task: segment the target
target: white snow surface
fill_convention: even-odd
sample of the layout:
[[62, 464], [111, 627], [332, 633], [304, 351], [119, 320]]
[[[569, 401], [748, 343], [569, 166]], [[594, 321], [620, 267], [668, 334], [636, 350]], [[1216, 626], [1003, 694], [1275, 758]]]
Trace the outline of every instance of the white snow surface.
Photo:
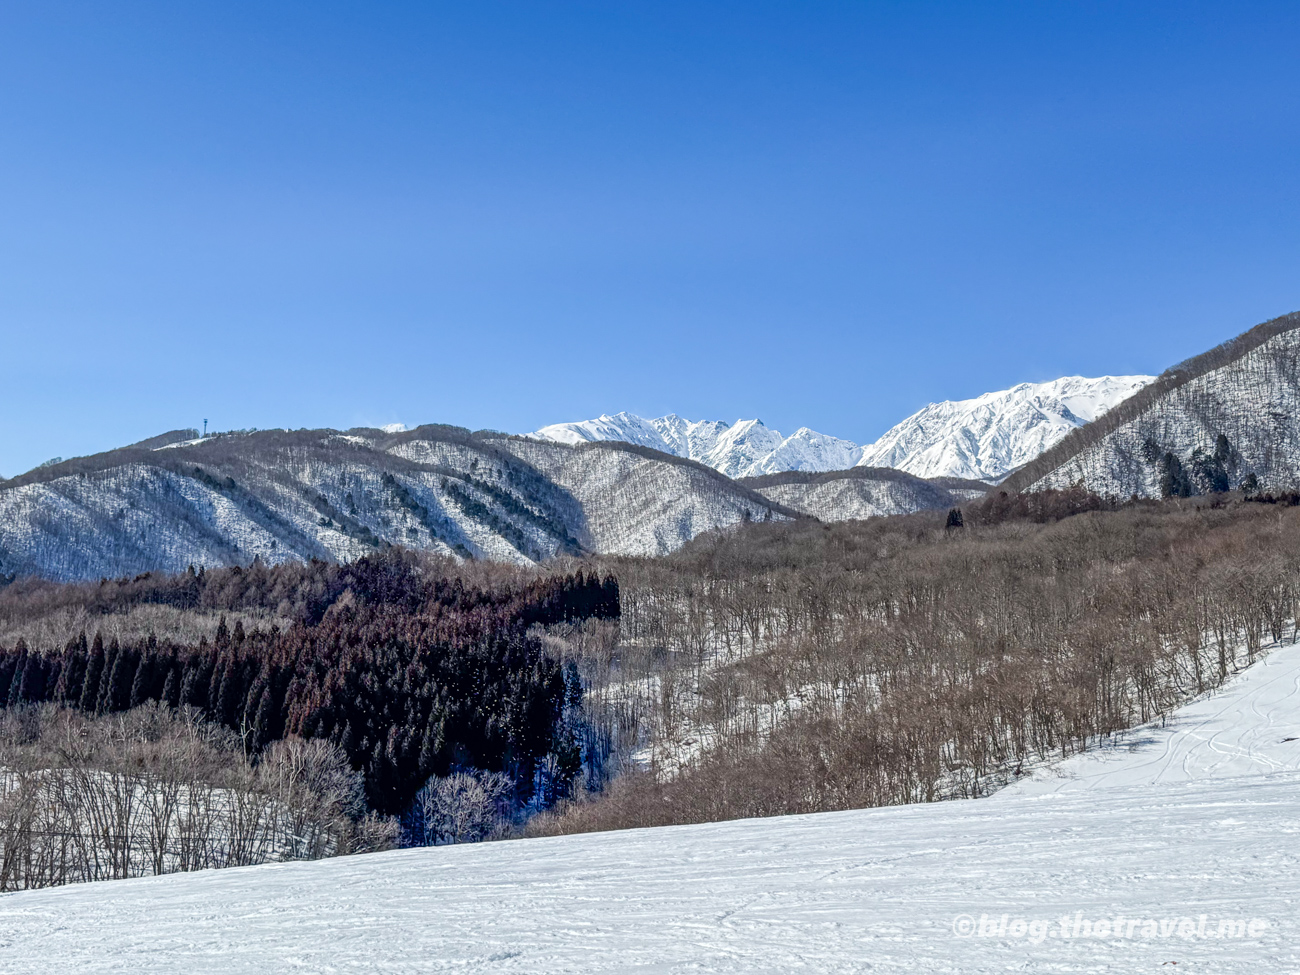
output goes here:
[[1026, 383], [972, 399], [931, 404], [887, 431], [877, 442], [864, 446], [802, 427], [788, 437], [754, 419], [734, 422], [686, 420], [675, 414], [649, 419], [625, 412], [583, 421], [554, 424], [530, 433], [533, 438], [569, 444], [613, 440], [649, 447], [706, 464], [734, 478], [792, 471], [824, 472], [860, 466], [897, 468], [922, 477], [955, 477], [983, 480], [1000, 478], [1053, 445], [1073, 429], [1096, 418], [1155, 378], [1146, 375], [1096, 378], [1067, 377], [1043, 383]]
[[[1300, 647], [1278, 649], [1217, 694], [1183, 708], [1165, 728], [1139, 729], [1130, 746], [1065, 762], [1067, 788], [1044, 791], [1025, 781], [989, 799], [420, 850], [64, 887], [0, 896], [0, 954], [5, 972], [432, 972], [908, 972], [927, 973], [1191, 971], [1222, 974], [1300, 971], [1300, 803], [1300, 742], [1285, 742], [1300, 722]], [[1043, 937], [1004, 933], [960, 937], [954, 928], [984, 916], [1040, 923]], [[1070, 934], [1076, 919], [1123, 921], [1123, 936], [1062, 937], [1062, 917]], [[1253, 937], [1215, 937], [1222, 920], [1260, 922]], [[1164, 935], [1127, 927], [1130, 920], [1164, 921]], [[1188, 937], [1176, 933], [1182, 918], [1194, 928]]]

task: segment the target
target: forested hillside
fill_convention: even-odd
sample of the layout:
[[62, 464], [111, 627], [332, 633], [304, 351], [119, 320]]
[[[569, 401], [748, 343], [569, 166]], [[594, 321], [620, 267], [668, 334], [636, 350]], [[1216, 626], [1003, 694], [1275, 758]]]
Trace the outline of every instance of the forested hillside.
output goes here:
[[[618, 587], [612, 577], [525, 575], [502, 568], [478, 584], [447, 573], [453, 563], [392, 550], [345, 566], [319, 562], [188, 573], [73, 586], [27, 581], [0, 590], [0, 616], [6, 628], [49, 634], [70, 604], [101, 626], [69, 635], [62, 646], [29, 644], [24, 636], [0, 650], [0, 698], [10, 715], [28, 718], [7, 725], [0, 783], [0, 839], [0, 885], [54, 882], [61, 874], [95, 873], [84, 852], [60, 852], [41, 839], [45, 833], [95, 831], [102, 789], [127, 790], [134, 802], [117, 806], [115, 835], [153, 835], [130, 817], [132, 804], [142, 817], [159, 789], [194, 788], [166, 741], [208, 743], [199, 749], [217, 772], [205, 783], [237, 796], [274, 796], [278, 780], [264, 783], [263, 756], [274, 770], [305, 744], [319, 746], [313, 755], [345, 776], [357, 775], [356, 805], [340, 811], [351, 816], [401, 817], [404, 842], [417, 842], [450, 829], [434, 823], [448, 801], [459, 809], [464, 797], [441, 793], [490, 788], [494, 806], [487, 827], [507, 825], [526, 810], [545, 808], [600, 772], [604, 755], [582, 712], [583, 690], [576, 671], [550, 652], [539, 635], [553, 626], [619, 618]], [[153, 606], [198, 615], [197, 629], [215, 612], [274, 612], [281, 622], [249, 629], [220, 615], [214, 632], [188, 644], [169, 631], [125, 638], [103, 634], [115, 620]], [[125, 740], [162, 741], [153, 760], [133, 772], [107, 718], [129, 715]], [[58, 729], [81, 728], [104, 747], [86, 756], [57, 747]], [[155, 864], [193, 863], [181, 850], [158, 851]], [[112, 876], [128, 875], [141, 851], [127, 849]], [[158, 814], [168, 823], [187, 812], [179, 800]], [[344, 851], [347, 829], [315, 853]], [[241, 767], [257, 774], [238, 791], [230, 781]], [[31, 861], [24, 867], [6, 881], [3, 864]], [[109, 854], [92, 843], [93, 859]]]
[[848, 470], [823, 473], [791, 472], [741, 479], [743, 483], [769, 499], [795, 511], [826, 521], [839, 521], [905, 514], [923, 510], [945, 509], [981, 496], [991, 487], [987, 483], [950, 478], [927, 480], [890, 468], [855, 467]]
[[454, 556], [525, 564], [584, 554], [663, 555], [704, 532], [749, 521], [783, 520], [806, 515], [831, 521], [947, 506], [957, 498], [946, 487], [885, 471], [854, 471], [852, 484], [800, 489], [782, 480], [759, 490], [694, 461], [633, 445], [609, 441], [572, 446], [435, 425], [394, 433], [376, 430], [240, 432], [194, 439], [184, 430], [114, 452], [53, 463], [0, 483], [0, 577], [35, 575], [62, 580], [94, 579], [150, 572], [182, 572], [190, 565], [213, 567], [319, 559], [349, 561], [395, 546]]
[[[1300, 595], [1300, 505], [1255, 494], [1126, 503], [1074, 489], [990, 496], [950, 510], [842, 523], [758, 521], [704, 534], [669, 557], [577, 557], [546, 568], [470, 562], [394, 550], [350, 564], [290, 563], [74, 584], [19, 579], [0, 590], [0, 742], [8, 775], [0, 812], [10, 820], [11, 886], [366, 849], [397, 843], [473, 840], [507, 831], [561, 832], [920, 802], [984, 794], [1050, 757], [1072, 754], [1217, 686], [1295, 628]], [[37, 838], [61, 831], [79, 836], [93, 809], [115, 808], [94, 790], [109, 786], [143, 797], [164, 781], [213, 800], [209, 828], [196, 848], [185, 802], [163, 815], [172, 830], [151, 848], [143, 798], [134, 803], [136, 845], [109, 866], [92, 866], [102, 844], [56, 855]], [[70, 734], [98, 745], [78, 753], [59, 746]], [[291, 839], [308, 820], [317, 838], [305, 847]]]
[[1007, 480], [1006, 488], [1017, 491], [1082, 485], [1097, 493], [1124, 497], [1190, 496], [1241, 487], [1267, 492], [1289, 491], [1300, 487], [1300, 313], [1273, 319], [1210, 351], [1169, 369], [1150, 385], [1090, 425], [1077, 430]]
[[185, 570], [188, 565], [215, 567], [312, 559], [353, 560], [393, 545], [452, 555], [524, 563], [584, 552], [654, 555], [672, 551], [699, 532], [743, 521], [790, 517], [795, 514], [705, 466], [649, 450], [616, 443], [571, 447], [449, 427], [427, 426], [411, 431], [265, 431], [189, 439], [190, 430], [104, 454], [47, 465], [0, 484], [0, 574], [72, 580]]
[[1019, 495], [1003, 492], [955, 511], [829, 525], [805, 522], [747, 526], [743, 531], [703, 536], [668, 558], [601, 560], [620, 579], [622, 669], [588, 663], [588, 704], [618, 714], [627, 773], [603, 795], [532, 826], [536, 831], [571, 831], [819, 811], [983, 795], [1041, 760], [1074, 753], [1117, 731], [1154, 718], [1221, 682], [1275, 641], [1293, 637], [1300, 595], [1300, 507], [1233, 496], [1123, 504], [1076, 489]]

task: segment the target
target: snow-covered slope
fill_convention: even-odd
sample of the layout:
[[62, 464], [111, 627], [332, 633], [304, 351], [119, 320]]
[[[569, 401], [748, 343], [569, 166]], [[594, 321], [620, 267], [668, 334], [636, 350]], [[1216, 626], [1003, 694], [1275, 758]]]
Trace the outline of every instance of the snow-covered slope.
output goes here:
[[[259, 973], [296, 971], [529, 973], [666, 972], [986, 973], [1021, 972], [1294, 972], [1300, 965], [1300, 812], [1300, 762], [1284, 751], [1300, 710], [1297, 649], [1290, 647], [1243, 676], [1240, 683], [1257, 690], [1235, 698], [1236, 684], [1216, 699], [1235, 708], [1201, 731], [1235, 730], [1196, 747], [1197, 717], [1176, 718], [1190, 747], [1170, 750], [1186, 776], [1131, 776], [1056, 795], [1001, 793], [991, 798], [860, 811], [419, 850], [62, 887], [0, 896], [0, 948], [5, 972]], [[1271, 760], [1216, 763], [1236, 747]]]
[[974, 399], [931, 404], [895, 426], [873, 444], [864, 448], [859, 464], [876, 467], [894, 467], [924, 477], [950, 476], [995, 481], [1054, 445], [1074, 429], [1097, 418], [1153, 380], [1150, 376], [1097, 377], [1067, 377], [1044, 383], [1023, 383], [1009, 389], [984, 394]]
[[1300, 771], [1300, 644], [1279, 649], [1247, 669], [1216, 692], [1179, 709], [1168, 719], [1121, 734], [1107, 745], [1044, 768], [995, 794], [1006, 797], [1117, 788], [1141, 788]]
[[706, 530], [751, 520], [788, 517], [788, 511], [708, 468], [647, 450], [609, 443], [570, 447], [441, 427], [421, 427], [411, 431], [272, 431], [131, 448], [39, 469], [0, 485], [0, 574], [37, 574], [67, 580], [211, 566], [313, 558], [352, 559], [386, 543], [508, 561], [538, 560], [565, 553], [665, 554]]
[[645, 446], [702, 462], [732, 477], [752, 477], [789, 471], [824, 472], [860, 466], [897, 468], [919, 476], [995, 480], [1035, 457], [1076, 428], [1096, 418], [1152, 380], [1148, 375], [1098, 378], [1069, 377], [1038, 384], [1027, 383], [972, 399], [932, 404], [893, 427], [875, 443], [865, 447], [803, 427], [788, 437], [756, 420], [740, 420], [730, 426], [720, 421], [690, 421], [673, 414], [649, 420], [626, 412], [544, 427], [529, 436], [566, 444], [602, 441], [620, 441]]
[[957, 482], [947, 487], [893, 469], [856, 467], [848, 470], [816, 474], [796, 472], [743, 479], [744, 483], [772, 501], [803, 514], [810, 515], [824, 521], [837, 521], [903, 514], [922, 510], [950, 508], [983, 494], [988, 485], [971, 482]]
[[[1096, 493], [1123, 496], [1160, 497], [1172, 456], [1195, 492], [1207, 491], [1216, 476], [1221, 487], [1236, 487], [1252, 473], [1263, 490], [1293, 490], [1300, 485], [1300, 315], [1291, 315], [1264, 324], [1215, 349], [1169, 370], [1147, 389], [1097, 423], [1069, 437], [1007, 482], [1015, 490], [1065, 487], [1081, 482]], [[1226, 437], [1228, 453], [1221, 461], [1214, 459], [1220, 436]]]
[[529, 436], [537, 439], [570, 444], [604, 441], [619, 441], [648, 447], [705, 464], [731, 477], [746, 477], [792, 470], [821, 471], [841, 469], [853, 466], [861, 455], [860, 448], [851, 442], [821, 434], [804, 427], [788, 437], [765, 426], [761, 420], [740, 420], [730, 425], [720, 421], [690, 421], [673, 414], [648, 420], [627, 412], [592, 419], [544, 427]]

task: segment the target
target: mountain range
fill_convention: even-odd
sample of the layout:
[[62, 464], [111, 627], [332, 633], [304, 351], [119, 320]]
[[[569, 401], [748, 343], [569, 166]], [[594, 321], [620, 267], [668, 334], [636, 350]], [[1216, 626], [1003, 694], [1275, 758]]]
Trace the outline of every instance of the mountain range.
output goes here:
[[649, 420], [626, 412], [588, 420], [549, 425], [531, 434], [531, 438], [567, 444], [616, 441], [640, 445], [703, 463], [733, 478], [756, 477], [791, 471], [824, 472], [856, 467], [897, 469], [925, 478], [947, 477], [996, 481], [1039, 455], [1073, 430], [1096, 419], [1153, 380], [1150, 376], [1108, 376], [1099, 378], [1067, 377], [1044, 383], [1027, 383], [967, 400], [932, 403], [891, 428], [877, 442], [864, 446], [802, 427], [787, 437], [756, 419], [733, 422], [684, 419], [674, 413]]
[[674, 550], [702, 532], [754, 521], [801, 517], [858, 518], [952, 505], [968, 494], [900, 472], [859, 469], [834, 475], [787, 474], [780, 483], [738, 482], [703, 464], [652, 449], [614, 441], [569, 445], [429, 424], [409, 431], [371, 429], [268, 431], [196, 437], [193, 430], [178, 431], [114, 451], [48, 464], [0, 484], [0, 576], [37, 575], [65, 581], [211, 566], [312, 559], [350, 560], [390, 544], [462, 556], [526, 563], [568, 554], [660, 555]]
[[1186, 495], [1243, 487], [1250, 491], [1294, 491], [1300, 484], [1300, 314], [1264, 324], [1161, 375], [1063, 379], [927, 406], [866, 448], [804, 428], [787, 437], [755, 420], [727, 423], [622, 414], [548, 427], [528, 437], [436, 425], [382, 429], [267, 431], [206, 436], [185, 429], [94, 456], [52, 462], [0, 483], [0, 576], [38, 575], [56, 579], [85, 579], [264, 561], [354, 558], [390, 544], [461, 556], [530, 563], [568, 554], [658, 555], [671, 552], [699, 534], [748, 522], [812, 517], [829, 522], [958, 506], [986, 492], [992, 480], [1009, 492], [1077, 486], [1112, 497]]

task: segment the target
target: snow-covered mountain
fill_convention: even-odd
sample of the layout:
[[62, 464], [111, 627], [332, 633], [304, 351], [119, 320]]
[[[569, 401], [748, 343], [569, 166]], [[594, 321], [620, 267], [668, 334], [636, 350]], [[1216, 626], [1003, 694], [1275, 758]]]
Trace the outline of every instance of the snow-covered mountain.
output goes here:
[[567, 446], [426, 425], [410, 431], [274, 431], [193, 439], [188, 431], [108, 453], [43, 467], [0, 484], [0, 574], [33, 574], [65, 580], [214, 566], [318, 558], [348, 560], [388, 543], [458, 555], [519, 562], [584, 552], [650, 555], [669, 553], [703, 531], [749, 520], [792, 518], [794, 513], [705, 466], [640, 448], [613, 443]]
[[1011, 489], [1061, 488], [1081, 483], [1097, 493], [1122, 497], [1197, 493], [1234, 488], [1252, 478], [1265, 491], [1290, 491], [1300, 487], [1300, 313], [1267, 322], [1204, 354], [1173, 367], [1146, 388], [1095, 423], [1075, 432], [1006, 481]]
[[873, 444], [864, 449], [860, 463], [867, 466], [894, 467], [924, 477], [948, 476], [995, 481], [1041, 454], [1073, 430], [1097, 418], [1153, 380], [1150, 376], [1097, 377], [1067, 377], [1044, 383], [1023, 383], [1009, 389], [987, 393], [973, 399], [932, 403], [895, 426]]
[[787, 471], [822, 471], [844, 469], [856, 465], [862, 450], [852, 442], [821, 434], [804, 427], [787, 437], [763, 424], [761, 420], [739, 420], [730, 425], [720, 421], [690, 421], [673, 414], [650, 420], [624, 412], [591, 420], [556, 424], [544, 427], [529, 436], [537, 439], [570, 444], [606, 441], [620, 441], [648, 447], [705, 464], [731, 477], [748, 477]]
[[595, 419], [550, 425], [531, 434], [532, 438], [568, 444], [603, 441], [620, 441], [645, 446], [703, 463], [733, 477], [753, 477], [790, 471], [825, 472], [856, 467], [899, 469], [924, 478], [949, 477], [995, 481], [1042, 453], [1080, 425], [1090, 422], [1153, 380], [1149, 375], [1093, 378], [1069, 377], [1043, 383], [1027, 383], [967, 400], [931, 404], [895, 426], [873, 444], [864, 446], [802, 427], [788, 437], [756, 420], [741, 420], [729, 425], [721, 421], [690, 421], [673, 414], [649, 420], [626, 412]]
[[[747, 485], [694, 461], [648, 447], [615, 441], [568, 444], [428, 424], [411, 430], [269, 431], [201, 438], [186, 430], [99, 455], [46, 465], [0, 484], [0, 575], [36, 575], [67, 580], [216, 566], [297, 559], [355, 559], [385, 544], [505, 561], [536, 561], [566, 554], [662, 555], [674, 550], [703, 532], [747, 521], [778, 520], [806, 515], [834, 520], [948, 507], [965, 495], [897, 472], [861, 470], [847, 487]], [[761, 442], [761, 432], [740, 425], [714, 441], [737, 457]], [[680, 431], [684, 440], [698, 435], [688, 427]]]

